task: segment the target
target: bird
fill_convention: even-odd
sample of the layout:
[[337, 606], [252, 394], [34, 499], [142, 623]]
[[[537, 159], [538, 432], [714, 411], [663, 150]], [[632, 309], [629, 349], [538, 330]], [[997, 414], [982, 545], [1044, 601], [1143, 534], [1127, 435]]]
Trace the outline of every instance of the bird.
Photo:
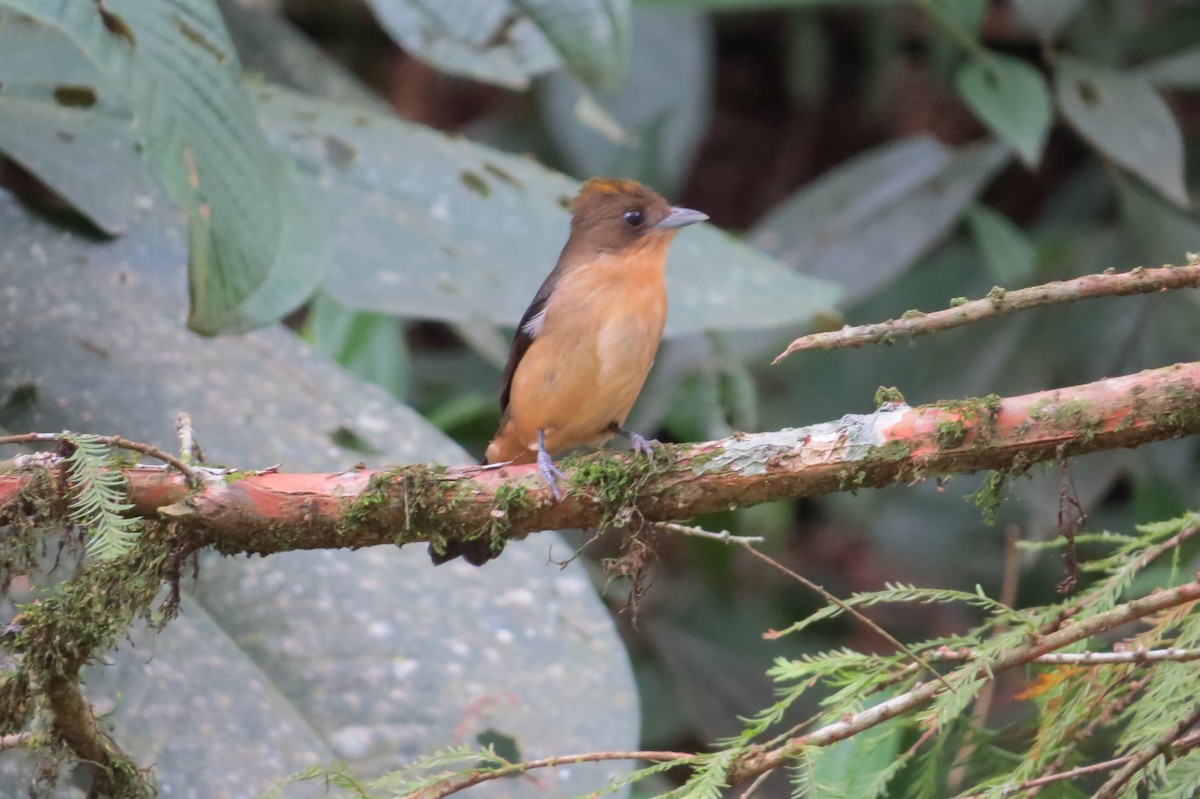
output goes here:
[[[623, 427], [654, 361], [667, 317], [665, 270], [667, 250], [679, 229], [709, 219], [703, 212], [671, 205], [653, 189], [633, 180], [595, 177], [586, 181], [571, 202], [570, 233], [553, 269], [542, 283], [517, 326], [504, 372], [499, 399], [501, 417], [498, 429], [487, 448], [482, 464], [535, 464], [557, 502], [563, 498], [557, 481], [565, 477], [553, 462], [553, 455], [579, 447], [600, 445], [615, 434], [628, 438], [634, 451], [653, 457], [653, 442]], [[489, 539], [447, 542], [442, 552], [428, 549], [435, 565], [459, 556], [478, 566], [497, 556]]]

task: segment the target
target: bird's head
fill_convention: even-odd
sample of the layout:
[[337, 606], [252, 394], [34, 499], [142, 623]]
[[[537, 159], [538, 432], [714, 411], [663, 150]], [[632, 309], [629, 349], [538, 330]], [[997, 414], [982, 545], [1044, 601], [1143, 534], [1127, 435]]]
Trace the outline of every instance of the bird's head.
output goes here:
[[605, 252], [618, 252], [649, 244], [667, 245], [679, 228], [709, 219], [706, 214], [690, 209], [672, 206], [655, 191], [637, 181], [605, 178], [593, 178], [585, 182], [571, 204], [571, 243], [582, 250]]

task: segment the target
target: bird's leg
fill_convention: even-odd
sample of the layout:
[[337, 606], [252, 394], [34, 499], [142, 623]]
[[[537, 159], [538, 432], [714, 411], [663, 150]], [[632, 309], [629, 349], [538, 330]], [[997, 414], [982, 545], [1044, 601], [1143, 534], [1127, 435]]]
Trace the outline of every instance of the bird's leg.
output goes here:
[[635, 432], [628, 431], [614, 421], [607, 427], [608, 431], [621, 436], [629, 440], [631, 445], [631, 449], [636, 453], [645, 454], [650, 461], [654, 460], [654, 448], [662, 444], [656, 439], [647, 439]]
[[557, 484], [558, 479], [566, 479], [566, 475], [555, 465], [549, 452], [545, 449], [544, 436], [544, 430], [538, 429], [538, 440], [537, 463], [539, 472], [544, 481], [549, 485], [556, 502], [561, 502], [563, 498], [562, 494]]

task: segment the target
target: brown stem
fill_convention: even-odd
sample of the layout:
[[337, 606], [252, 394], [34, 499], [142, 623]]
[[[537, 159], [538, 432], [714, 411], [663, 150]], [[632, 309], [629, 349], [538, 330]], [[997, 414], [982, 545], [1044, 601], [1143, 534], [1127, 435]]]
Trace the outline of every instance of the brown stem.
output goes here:
[[[1026, 664], [1047, 653], [1137, 619], [1190, 602], [1200, 600], [1200, 582], [1194, 581], [1116, 607], [999, 654], [988, 665], [975, 667], [975, 677], [991, 680], [996, 672]], [[732, 784], [752, 779], [765, 770], [781, 767], [806, 747], [831, 745], [926, 704], [945, 691], [941, 682], [926, 682], [866, 710], [849, 715], [772, 749], [763, 751], [736, 763], [729, 776]]]
[[83, 697], [74, 674], [70, 676], [56, 676], [47, 681], [45, 688], [46, 696], [53, 714], [53, 725], [55, 736], [66, 744], [77, 758], [93, 765], [96, 770], [91, 795], [150, 799], [156, 794], [135, 763], [98, 727], [91, 706]]
[[[180, 459], [151, 445], [134, 441], [118, 436], [95, 436], [96, 440], [107, 446], [132, 451], [163, 462], [173, 467], [186, 477], [189, 484], [194, 486], [200, 483], [194, 470]], [[0, 436], [0, 446], [9, 445], [25, 445], [55, 443], [69, 439], [72, 435], [67, 433], [27, 433], [14, 435]]]
[[[597, 527], [616, 510], [631, 510], [648, 522], [683, 519], [736, 506], [912, 481], [924, 477], [995, 469], [1021, 472], [1038, 462], [1200, 433], [1200, 363], [1187, 363], [1067, 388], [1004, 399], [995, 397], [915, 407], [891, 404], [870, 415], [849, 415], [836, 422], [667, 448], [652, 466], [638, 458], [599, 454], [583, 461], [566, 499], [556, 503], [533, 465], [484, 470], [477, 467], [441, 468], [417, 465], [376, 472], [360, 468], [336, 474], [243, 473], [194, 467], [203, 487], [191, 492], [182, 476], [146, 466], [126, 469], [134, 514], [173, 520], [192, 550], [211, 545], [226, 553], [270, 553], [292, 550], [465, 539], [494, 534], [518, 538], [537, 530]], [[0, 464], [0, 514], [36, 477], [31, 471]], [[604, 492], [626, 495], [621, 509], [602, 499]]]
[[929, 313], [910, 312], [900, 318], [879, 323], [843, 327], [839, 330], [810, 334], [796, 339], [772, 362], [777, 363], [796, 351], [859, 347], [871, 343], [890, 343], [897, 339], [905, 339], [966, 325], [997, 316], [1047, 305], [1100, 297], [1139, 294], [1185, 288], [1200, 287], [1200, 263], [1174, 267], [1138, 268], [1126, 273], [1106, 273], [1089, 275], [1069, 280], [1009, 291], [996, 287], [984, 298], [958, 304], [946, 309]]
[[1113, 799], [1124, 785], [1156, 757], [1170, 750], [1173, 742], [1190, 729], [1200, 722], [1200, 706], [1196, 706], [1187, 716], [1183, 718], [1153, 744], [1133, 754], [1124, 765], [1103, 784], [1093, 795], [1093, 799]]
[[694, 760], [697, 756], [689, 753], [665, 751], [621, 751], [615, 752], [599, 752], [552, 757], [507, 764], [493, 769], [470, 772], [461, 776], [449, 776], [442, 781], [424, 787], [413, 793], [406, 795], [400, 799], [440, 799], [478, 784], [525, 773], [534, 770], [590, 762], [598, 762], [618, 760], [642, 760], [654, 762], [678, 761], [683, 762]]
[[[1064, 771], [1045, 775], [1024, 781], [1001, 794], [1007, 796], [1026, 790], [1035, 789], [1050, 784], [1113, 769], [1129, 762], [1134, 756], [1130, 755], [1077, 767]], [[1171, 750], [1180, 753], [1196, 748], [1200, 743], [1200, 733], [1194, 733], [1174, 741], [1170, 746]], [[984, 794], [971, 794], [958, 799], [980, 799]]]

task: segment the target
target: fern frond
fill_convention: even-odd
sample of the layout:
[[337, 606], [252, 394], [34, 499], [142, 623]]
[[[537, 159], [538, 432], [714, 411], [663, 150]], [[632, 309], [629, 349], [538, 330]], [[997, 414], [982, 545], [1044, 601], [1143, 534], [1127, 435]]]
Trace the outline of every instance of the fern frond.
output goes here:
[[[969, 592], [950, 589], [939, 589], [923, 588], [911, 585], [887, 583], [883, 590], [855, 593], [844, 601], [847, 607], [869, 607], [880, 604], [891, 603], [943, 604], [960, 602], [983, 609], [998, 617], [1006, 617], [1013, 613], [1012, 609], [1002, 603], [988, 597], [980, 590]], [[844, 612], [841, 606], [828, 605], [772, 636], [776, 637], [801, 631], [818, 622], [835, 618]]]
[[67, 480], [71, 493], [69, 508], [70, 518], [88, 537], [87, 552], [95, 557], [106, 560], [119, 557], [127, 553], [137, 542], [140, 520], [124, 515], [133, 506], [126, 502], [126, 483], [123, 474], [112, 466], [112, 450], [95, 436], [73, 434], [67, 437], [74, 445], [74, 450], [67, 460]]

